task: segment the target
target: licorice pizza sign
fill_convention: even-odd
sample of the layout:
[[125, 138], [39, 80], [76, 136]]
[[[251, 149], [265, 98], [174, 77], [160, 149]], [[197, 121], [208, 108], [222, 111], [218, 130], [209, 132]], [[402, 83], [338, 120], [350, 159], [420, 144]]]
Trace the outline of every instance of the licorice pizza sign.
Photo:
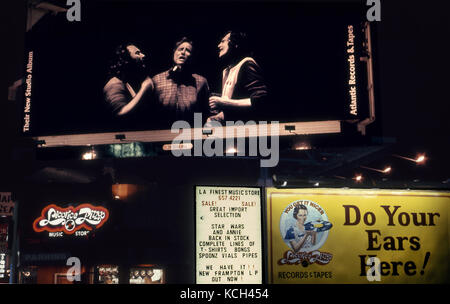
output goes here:
[[70, 206], [63, 208], [53, 204], [47, 206], [42, 210], [41, 215], [33, 223], [33, 231], [38, 232], [48, 231], [50, 236], [63, 236], [63, 234], [70, 235], [76, 234], [77, 235], [86, 235], [87, 233], [83, 234], [80, 230], [89, 231], [95, 230], [103, 226], [109, 217], [109, 212], [105, 207], [95, 206], [88, 204], [82, 204], [76, 207]]

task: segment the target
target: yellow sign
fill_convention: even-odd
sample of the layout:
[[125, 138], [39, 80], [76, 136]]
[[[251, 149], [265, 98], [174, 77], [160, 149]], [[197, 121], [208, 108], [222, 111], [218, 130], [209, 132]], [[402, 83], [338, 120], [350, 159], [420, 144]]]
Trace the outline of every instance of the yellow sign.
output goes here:
[[330, 283], [349, 284], [386, 283], [449, 283], [449, 231], [448, 220], [450, 200], [450, 192], [424, 191], [324, 189], [281, 189], [267, 188], [268, 269], [269, 283], [295, 284], [304, 283], [325, 284]]

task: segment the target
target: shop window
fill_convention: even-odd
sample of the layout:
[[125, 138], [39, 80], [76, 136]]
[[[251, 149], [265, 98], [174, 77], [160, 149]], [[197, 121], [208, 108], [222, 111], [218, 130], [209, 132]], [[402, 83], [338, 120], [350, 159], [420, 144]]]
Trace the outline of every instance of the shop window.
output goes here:
[[164, 274], [164, 270], [157, 267], [135, 267], [130, 269], [130, 278], [129, 283], [132, 284], [164, 284], [165, 282]]
[[119, 284], [119, 270], [118, 266], [112, 265], [101, 265], [97, 266], [97, 274], [98, 284]]
[[87, 273], [83, 266], [80, 270], [80, 281], [70, 281], [67, 274], [71, 267], [63, 266], [27, 266], [20, 269], [19, 274], [19, 283], [22, 284], [70, 284], [81, 283], [86, 282], [86, 277]]
[[67, 273], [55, 273], [54, 276], [54, 284], [73, 284], [73, 281], [69, 281], [68, 276], [67, 278]]

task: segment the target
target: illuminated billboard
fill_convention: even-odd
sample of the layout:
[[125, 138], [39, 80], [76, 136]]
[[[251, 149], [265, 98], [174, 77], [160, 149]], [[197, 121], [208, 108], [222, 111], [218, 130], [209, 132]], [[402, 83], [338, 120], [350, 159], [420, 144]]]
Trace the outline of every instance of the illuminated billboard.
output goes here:
[[449, 282], [449, 257], [448, 210], [450, 199], [449, 192], [397, 190], [308, 189], [282, 189], [268, 188], [267, 195], [268, 274], [269, 283], [290, 284], [437, 284]]
[[262, 263], [261, 192], [260, 188], [222, 187], [209, 187], [197, 186], [196, 190], [196, 283], [203, 284], [262, 284]]
[[109, 144], [121, 139], [159, 142], [170, 141], [177, 135], [169, 131], [174, 122], [184, 121], [181, 128], [187, 126], [203, 129], [209, 126], [225, 126], [227, 122], [280, 122], [280, 135], [341, 133], [341, 121], [359, 122], [369, 117], [367, 83], [368, 79], [367, 48], [368, 28], [365, 5], [344, 3], [335, 4], [292, 2], [202, 2], [189, 1], [175, 2], [153, 1], [80, 1], [82, 6], [67, 5], [65, 1], [51, 1], [52, 5], [44, 8], [55, 13], [41, 14], [45, 3], [35, 4], [29, 11], [29, 26], [27, 37], [25, 91], [22, 133], [47, 141], [47, 145], [60, 145]]

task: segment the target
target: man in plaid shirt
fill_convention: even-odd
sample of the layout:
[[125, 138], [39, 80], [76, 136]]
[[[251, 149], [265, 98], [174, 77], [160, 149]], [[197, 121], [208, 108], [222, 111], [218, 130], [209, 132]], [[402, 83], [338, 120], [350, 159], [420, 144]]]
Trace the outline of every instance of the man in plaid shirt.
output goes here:
[[209, 87], [206, 79], [200, 75], [192, 73], [190, 64], [193, 47], [192, 41], [185, 37], [176, 43], [173, 55], [173, 67], [166, 71], [156, 75], [152, 78], [154, 85], [154, 90], [157, 103], [156, 116], [159, 122], [169, 127], [174, 121], [183, 120], [193, 124], [194, 113], [202, 113], [202, 117], [206, 119], [209, 114]]

